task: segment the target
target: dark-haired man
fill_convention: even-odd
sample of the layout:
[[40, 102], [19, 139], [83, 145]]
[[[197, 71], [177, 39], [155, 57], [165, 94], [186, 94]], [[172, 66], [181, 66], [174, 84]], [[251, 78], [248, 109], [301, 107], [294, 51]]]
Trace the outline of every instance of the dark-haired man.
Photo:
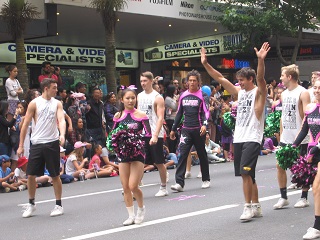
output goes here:
[[60, 75], [60, 68], [58, 67], [53, 69], [55, 70], [53, 73], [52, 69], [51, 62], [46, 61], [42, 63], [42, 68], [43, 74], [39, 75], [38, 80], [40, 84], [45, 78], [50, 78], [56, 80], [58, 86], [61, 86], [62, 82]]
[[[236, 76], [241, 88], [241, 89], [235, 86], [220, 73], [209, 64], [206, 57], [206, 50], [202, 47], [201, 54], [201, 61], [209, 75], [222, 85], [231, 95], [238, 96], [238, 100], [237, 117], [234, 135], [234, 160], [235, 176], [242, 176], [243, 184], [243, 190], [245, 198], [245, 202], [243, 214], [240, 216], [240, 220], [249, 221], [253, 217], [260, 217], [262, 216], [260, 203], [258, 197], [258, 190], [255, 178], [255, 169], [260, 151], [260, 146], [263, 138], [264, 120], [264, 111], [265, 101], [267, 93], [266, 82], [264, 78], [265, 69], [264, 60], [270, 48], [268, 43], [264, 43], [259, 51], [255, 47], [255, 51], [258, 58], [258, 62], [257, 77], [254, 70], [250, 68], [243, 68], [237, 72]], [[257, 82], [257, 87], [255, 84], [255, 79]]]

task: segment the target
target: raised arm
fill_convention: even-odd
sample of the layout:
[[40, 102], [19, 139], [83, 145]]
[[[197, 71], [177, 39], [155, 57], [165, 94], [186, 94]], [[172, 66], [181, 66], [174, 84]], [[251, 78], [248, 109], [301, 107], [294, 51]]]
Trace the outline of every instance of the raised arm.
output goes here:
[[222, 85], [224, 89], [225, 89], [232, 95], [237, 95], [239, 90], [237, 87], [236, 87], [228, 80], [218, 71], [211, 66], [207, 61], [206, 52], [205, 48], [202, 48], [201, 51], [201, 62], [205, 68], [207, 72], [211, 77]]
[[265, 65], [264, 61], [270, 48], [269, 43], [265, 41], [259, 51], [257, 48], [254, 48], [256, 55], [258, 59], [257, 75], [256, 80], [257, 80], [258, 92], [263, 95], [264, 99], [265, 99], [267, 93], [266, 84], [265, 77], [264, 79], [265, 73]]

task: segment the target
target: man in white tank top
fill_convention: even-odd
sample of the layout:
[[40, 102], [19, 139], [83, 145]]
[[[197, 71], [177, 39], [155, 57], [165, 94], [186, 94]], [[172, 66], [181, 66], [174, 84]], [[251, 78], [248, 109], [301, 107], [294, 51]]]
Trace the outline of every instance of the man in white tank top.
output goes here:
[[[56, 204], [50, 215], [51, 217], [62, 215], [63, 213], [63, 208], [61, 203], [62, 187], [60, 176], [60, 152], [59, 141], [63, 147], [65, 140], [65, 133], [66, 125], [62, 106], [61, 102], [55, 99], [57, 91], [57, 84], [55, 80], [47, 78], [43, 80], [40, 84], [42, 95], [32, 100], [28, 106], [23, 125], [21, 130], [19, 147], [17, 151], [18, 156], [22, 156], [24, 151], [23, 147], [28, 127], [31, 121], [34, 120], [34, 127], [31, 136], [32, 145], [30, 149], [29, 161], [27, 167], [29, 203], [22, 215], [24, 218], [31, 217], [33, 212], [36, 210], [35, 202], [36, 184], [36, 175], [44, 175], [44, 168], [47, 168], [52, 178], [54, 191], [56, 199]], [[59, 123], [59, 132], [58, 129], [57, 120]]]
[[[239, 104], [237, 110], [237, 116], [234, 137], [234, 160], [235, 176], [242, 176], [243, 184], [243, 189], [245, 200], [244, 210], [242, 215], [240, 216], [240, 220], [247, 221], [251, 220], [254, 217], [262, 217], [261, 206], [258, 197], [258, 190], [255, 178], [255, 169], [258, 157], [260, 153], [260, 146], [263, 138], [264, 116], [264, 110], [266, 97], [267, 93], [266, 82], [264, 78], [265, 70], [264, 60], [267, 54], [270, 49], [269, 45], [266, 41], [259, 51], [255, 48], [255, 51], [258, 58], [258, 62], [257, 77], [254, 70], [250, 68], [243, 68], [237, 72], [237, 79], [241, 88], [235, 86], [207, 62], [206, 51], [203, 47], [201, 53], [201, 62], [210, 76], [217, 81], [233, 96], [238, 96], [238, 100]], [[255, 77], [257, 82], [257, 87], [254, 83]]]
[[160, 190], [154, 196], [159, 197], [167, 196], [168, 192], [166, 188], [167, 177], [167, 173], [166, 168], [164, 164], [165, 160], [163, 153], [163, 143], [164, 131], [163, 126], [165, 106], [163, 97], [156, 91], [152, 88], [153, 80], [153, 74], [150, 72], [143, 72], [140, 77], [140, 82], [142, 87], [144, 91], [138, 94], [137, 101], [138, 99], [138, 109], [146, 113], [149, 119], [152, 135], [151, 139], [146, 137], [145, 138], [145, 142], [146, 158], [145, 163], [151, 165], [155, 164], [159, 172], [161, 183]]
[[[282, 67], [281, 72], [281, 76], [280, 78], [283, 84], [287, 89], [283, 92], [281, 96], [282, 108], [282, 114], [280, 128], [280, 146], [284, 146], [287, 144], [292, 144], [297, 136], [300, 130], [304, 116], [304, 113], [308, 104], [310, 103], [310, 95], [308, 91], [299, 85], [298, 81], [299, 77], [299, 70], [297, 65], [293, 64], [288, 66]], [[281, 197], [278, 201], [273, 207], [275, 209], [281, 209], [288, 205], [289, 205], [287, 194], [287, 178], [286, 171], [276, 164], [277, 169], [277, 173], [278, 183], [280, 189]], [[308, 192], [309, 188], [304, 186], [301, 197], [298, 201], [294, 206], [300, 208], [309, 206], [307, 199]], [[308, 135], [300, 146], [300, 151], [301, 157], [307, 153], [307, 144], [309, 139]]]

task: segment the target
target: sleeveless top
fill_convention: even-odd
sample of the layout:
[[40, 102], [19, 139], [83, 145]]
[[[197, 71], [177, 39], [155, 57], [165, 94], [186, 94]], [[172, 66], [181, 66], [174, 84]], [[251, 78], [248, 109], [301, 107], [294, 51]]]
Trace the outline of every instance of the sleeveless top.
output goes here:
[[[155, 98], [159, 95], [161, 96], [157, 91], [153, 90], [152, 92], [148, 94], [144, 91], [138, 94], [138, 109], [146, 113], [149, 119], [150, 126], [151, 128], [151, 132], [153, 133], [155, 132], [157, 123], [158, 117], [155, 111], [154, 106], [154, 102]], [[164, 136], [164, 129], [162, 126], [158, 136], [159, 138], [163, 138]]]
[[33, 100], [36, 104], [36, 113], [37, 119], [33, 123], [33, 129], [31, 135], [31, 139], [32, 144], [39, 144], [51, 142], [58, 140], [59, 136], [57, 120], [57, 108], [58, 100], [52, 98], [49, 100], [44, 99], [42, 96], [40, 96]]
[[282, 111], [282, 104], [281, 100], [280, 100], [277, 105], [273, 106], [272, 108], [272, 112], [278, 111]]
[[146, 138], [151, 136], [151, 131], [148, 117], [141, 118], [137, 118], [133, 115], [134, 111], [135, 110], [130, 111], [124, 110], [124, 115], [120, 118], [113, 118], [114, 124], [113, 129], [116, 129], [119, 125], [120, 123], [127, 126], [130, 129], [136, 130], [137, 132], [138, 133], [144, 130]]
[[[284, 143], [285, 144], [292, 144], [299, 132], [302, 125], [303, 120], [300, 115], [299, 106], [299, 102], [300, 96], [303, 91], [307, 91], [306, 89], [299, 85], [294, 89], [290, 91], [287, 88], [282, 94], [282, 117], [281, 115], [282, 123], [282, 133], [280, 137], [280, 142]], [[302, 142], [302, 144], [304, 144], [308, 143], [308, 135]]]
[[240, 90], [238, 94], [238, 100], [237, 115], [234, 136], [234, 143], [252, 142], [256, 142], [261, 144], [263, 136], [264, 126], [264, 119], [265, 115], [263, 111], [262, 112], [259, 120], [255, 113], [255, 101], [258, 87], [256, 87], [250, 91]]

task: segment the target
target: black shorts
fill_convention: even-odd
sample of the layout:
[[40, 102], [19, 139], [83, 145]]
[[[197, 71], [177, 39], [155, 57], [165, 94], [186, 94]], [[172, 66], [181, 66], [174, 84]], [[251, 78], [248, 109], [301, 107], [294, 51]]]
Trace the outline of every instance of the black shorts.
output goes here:
[[140, 154], [139, 155], [133, 158], [128, 158], [120, 159], [120, 162], [118, 163], [128, 163], [136, 161], [142, 162], [144, 165], [145, 161], [145, 156], [144, 156]]
[[[305, 156], [308, 152], [308, 144], [300, 144], [299, 149], [300, 147], [300, 154], [301, 156]], [[287, 144], [280, 142], [279, 146], [283, 147], [287, 145]]]
[[255, 177], [255, 170], [257, 162], [258, 157], [260, 153], [260, 144], [256, 142], [246, 142], [244, 143], [234, 143], [234, 162], [235, 176], [241, 176], [242, 174], [249, 175], [254, 179]]
[[44, 168], [46, 167], [51, 177], [55, 177], [60, 175], [60, 151], [59, 142], [57, 139], [57, 141], [41, 144], [31, 145], [29, 159], [27, 167], [27, 175], [33, 175], [40, 176], [44, 175]]
[[146, 152], [145, 164], [151, 165], [156, 164], [165, 164], [165, 160], [163, 152], [163, 138], [158, 138], [158, 140], [156, 144], [154, 145], [150, 145], [149, 142], [151, 138], [149, 137], [144, 137], [143, 139], [145, 142], [145, 154]]

